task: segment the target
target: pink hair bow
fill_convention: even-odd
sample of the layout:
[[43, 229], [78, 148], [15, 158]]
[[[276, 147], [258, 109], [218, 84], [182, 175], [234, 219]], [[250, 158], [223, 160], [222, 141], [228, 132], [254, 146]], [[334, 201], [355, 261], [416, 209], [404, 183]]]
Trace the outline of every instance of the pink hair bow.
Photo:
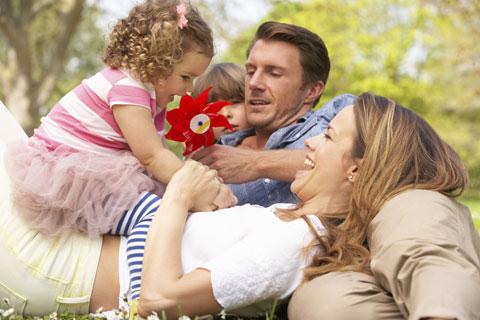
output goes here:
[[178, 20], [177, 24], [180, 29], [182, 29], [187, 26], [188, 21], [185, 15], [187, 11], [187, 9], [184, 3], [182, 3], [178, 5], [177, 4], [176, 9]]

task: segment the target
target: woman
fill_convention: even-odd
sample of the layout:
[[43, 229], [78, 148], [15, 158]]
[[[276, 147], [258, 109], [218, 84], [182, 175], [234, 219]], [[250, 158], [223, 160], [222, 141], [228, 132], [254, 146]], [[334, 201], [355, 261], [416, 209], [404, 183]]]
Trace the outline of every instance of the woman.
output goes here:
[[[210, 204], [219, 191], [220, 185], [215, 172], [196, 162], [188, 161], [169, 184], [158, 211], [160, 218], [154, 220], [150, 230], [144, 265], [142, 294], [139, 307], [143, 316], [153, 310], [166, 310], [169, 317], [177, 316], [179, 304], [187, 314], [213, 313], [225, 308], [229, 310], [239, 309], [236, 313], [247, 316], [262, 315], [270, 309], [275, 299], [288, 297], [302, 280], [304, 267], [309, 263], [310, 257], [305, 255], [302, 249], [315, 239], [309, 228], [319, 233], [324, 232], [318, 217], [312, 216], [290, 222], [283, 222], [275, 216], [274, 209], [248, 205], [210, 213], [201, 212], [192, 214], [183, 228], [189, 210], [194, 206], [202, 206]], [[125, 239], [121, 241], [119, 248], [119, 238], [105, 237], [103, 244], [100, 238], [89, 238], [73, 232], [49, 238], [29, 229], [24, 221], [19, 218], [11, 204], [8, 176], [0, 165], [0, 259], [1, 263], [0, 282], [0, 297], [6, 297], [19, 314], [36, 315], [68, 311], [80, 314], [94, 311], [101, 307], [107, 310], [119, 306], [119, 296], [131, 294], [126, 258]], [[159, 199], [153, 194], [142, 194], [131, 209], [133, 218], [140, 211], [149, 211], [158, 206]], [[316, 196], [310, 199], [304, 198], [306, 210], [321, 199]], [[182, 258], [180, 262], [180, 239], [182, 239]], [[180, 277], [184, 269], [186, 274]]]
[[452, 199], [461, 194], [467, 183], [467, 174], [458, 156], [434, 131], [427, 123], [415, 114], [392, 101], [381, 97], [364, 94], [355, 102], [354, 115], [358, 136], [353, 149], [355, 158], [361, 159], [350, 199], [350, 206], [344, 222], [328, 229], [330, 237], [323, 242], [327, 249], [327, 255], [317, 255], [314, 263], [306, 272], [307, 279], [313, 279], [296, 291], [289, 306], [289, 319], [406, 319], [480, 319], [480, 241], [468, 209]]
[[[253, 206], [239, 207], [214, 213], [196, 213], [187, 218], [189, 207], [209, 202], [218, 190], [219, 183], [212, 173], [206, 174], [207, 168], [191, 162], [172, 179], [150, 228], [145, 254], [141, 296], [138, 306], [139, 313], [144, 316], [153, 311], [166, 310], [168, 315], [176, 316], [179, 304], [186, 314], [214, 313], [222, 308], [233, 309], [250, 305], [265, 310], [264, 300], [286, 297], [301, 281], [304, 267], [315, 253], [320, 258], [313, 262], [315, 266], [329, 266], [321, 261], [326, 252], [313, 240], [315, 234], [326, 245], [329, 252], [334, 252], [321, 236], [325, 235], [317, 217], [330, 218], [335, 221], [347, 214], [347, 221], [362, 221], [367, 219], [352, 219], [349, 206], [361, 205], [362, 209], [366, 208], [364, 202], [356, 202], [355, 192], [361, 181], [372, 191], [378, 183], [388, 181], [384, 177], [394, 175], [388, 170], [377, 176], [362, 170], [384, 164], [396, 152], [386, 153], [378, 152], [379, 157], [367, 157], [377, 138], [377, 145], [386, 147], [393, 142], [388, 139], [380, 139], [384, 133], [398, 133], [398, 119], [392, 115], [398, 112], [408, 112], [398, 106], [392, 109], [401, 111], [381, 113], [378, 122], [370, 123], [372, 130], [366, 138], [361, 135], [366, 130], [354, 123], [362, 124], [365, 117], [376, 108], [376, 98], [367, 94], [359, 97], [354, 106], [345, 108], [332, 122], [325, 135], [308, 140], [306, 144], [310, 151], [305, 161], [309, 169], [298, 173], [292, 188], [303, 204], [291, 210], [281, 210], [280, 215], [287, 217], [307, 217], [286, 222], [278, 220], [271, 209], [264, 209]], [[91, 295], [89, 308], [94, 311], [98, 306], [114, 307], [117, 303], [120, 282], [125, 287], [122, 275], [118, 282], [116, 258], [119, 252], [117, 239], [106, 238], [101, 252]], [[228, 221], [225, 216], [233, 217], [240, 216], [242, 225], [224, 223], [225, 237], [231, 236], [228, 246], [212, 253], [207, 246], [213, 246], [211, 239], [187, 238], [191, 229], [203, 230], [202, 223], [213, 226], [216, 220]], [[353, 237], [354, 243], [345, 245], [350, 250], [344, 250], [340, 257], [364, 267], [366, 254], [361, 237]], [[194, 253], [198, 251], [211, 253], [212, 261], [196, 262], [197, 267], [190, 270], [184, 267], [192, 256], [184, 253], [189, 250]], [[405, 143], [411, 143], [421, 138], [422, 130], [412, 125]], [[467, 256], [477, 274], [479, 269], [477, 256]], [[90, 294], [88, 281], [75, 281], [83, 286], [83, 292]], [[478, 250], [478, 240], [467, 239], [465, 243]], [[459, 297], [467, 302], [472, 292], [459, 292]], [[441, 155], [454, 159], [456, 155], [449, 150]], [[474, 285], [477, 280], [474, 275], [464, 276]], [[460, 190], [465, 182], [460, 173], [460, 183], [456, 185]], [[439, 139], [434, 150], [446, 146]], [[259, 281], [249, 281], [254, 272], [254, 278], [266, 275]], [[0, 288], [14, 286], [19, 284], [10, 282]], [[414, 118], [413, 124], [423, 123], [420, 118]], [[79, 287], [68, 284], [66, 291]], [[302, 250], [310, 242], [309, 253]], [[233, 236], [239, 227], [245, 231]], [[90, 275], [75, 268], [78, 274]], [[363, 107], [366, 113], [355, 111]], [[455, 172], [464, 173], [460, 166]], [[416, 185], [425, 186], [422, 180]], [[428, 160], [417, 158], [422, 163]], [[0, 282], [9, 280], [0, 277]], [[246, 315], [252, 310], [243, 310]], [[220, 223], [215, 230], [221, 230]], [[286, 236], [288, 241], [280, 242]], [[186, 243], [191, 247], [185, 250]]]

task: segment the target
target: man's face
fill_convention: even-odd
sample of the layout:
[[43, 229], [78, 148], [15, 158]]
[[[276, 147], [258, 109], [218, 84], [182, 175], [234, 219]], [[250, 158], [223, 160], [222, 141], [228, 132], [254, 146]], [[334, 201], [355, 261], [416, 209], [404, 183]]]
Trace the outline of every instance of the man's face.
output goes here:
[[310, 109], [310, 106], [304, 103], [306, 90], [302, 90], [302, 68], [300, 62], [300, 51], [294, 46], [285, 42], [273, 40], [257, 40], [251, 50], [246, 65], [245, 94], [245, 108], [247, 121], [249, 125], [257, 130], [271, 133], [294, 122]]

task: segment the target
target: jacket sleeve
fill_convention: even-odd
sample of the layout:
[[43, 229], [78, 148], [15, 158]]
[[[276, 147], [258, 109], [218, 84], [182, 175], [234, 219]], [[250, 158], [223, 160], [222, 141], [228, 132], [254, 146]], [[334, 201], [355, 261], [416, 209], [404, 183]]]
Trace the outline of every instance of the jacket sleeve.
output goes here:
[[403, 192], [386, 203], [372, 222], [369, 228], [369, 244], [372, 256], [371, 266], [372, 271], [382, 287], [391, 292], [402, 313], [410, 319], [419, 319], [432, 316], [460, 319], [480, 319], [480, 241], [468, 209], [451, 199], [436, 192], [421, 190]]

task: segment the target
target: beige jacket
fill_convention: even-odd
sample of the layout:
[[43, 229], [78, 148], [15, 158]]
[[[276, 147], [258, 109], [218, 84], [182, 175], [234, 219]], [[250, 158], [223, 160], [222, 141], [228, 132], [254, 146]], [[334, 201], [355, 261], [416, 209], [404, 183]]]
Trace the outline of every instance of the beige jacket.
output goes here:
[[435, 192], [422, 190], [410, 190], [399, 195], [387, 202], [369, 226], [368, 239], [372, 256], [371, 266], [374, 276], [356, 272], [333, 272], [316, 278], [302, 285], [295, 293], [289, 305], [289, 320], [315, 320], [319, 319], [338, 320], [394, 320], [406, 319], [417, 320], [428, 317], [453, 318], [459, 320], [480, 320], [480, 240], [468, 209], [454, 200]]
[[380, 286], [392, 293], [394, 299], [401, 312], [406, 318], [415, 319], [428, 315], [435, 315], [460, 319], [480, 319], [480, 238], [475, 228], [468, 208], [437, 192], [422, 190], [414, 190], [400, 194], [386, 204], [374, 219], [369, 227], [368, 240], [372, 256], [371, 269]]

